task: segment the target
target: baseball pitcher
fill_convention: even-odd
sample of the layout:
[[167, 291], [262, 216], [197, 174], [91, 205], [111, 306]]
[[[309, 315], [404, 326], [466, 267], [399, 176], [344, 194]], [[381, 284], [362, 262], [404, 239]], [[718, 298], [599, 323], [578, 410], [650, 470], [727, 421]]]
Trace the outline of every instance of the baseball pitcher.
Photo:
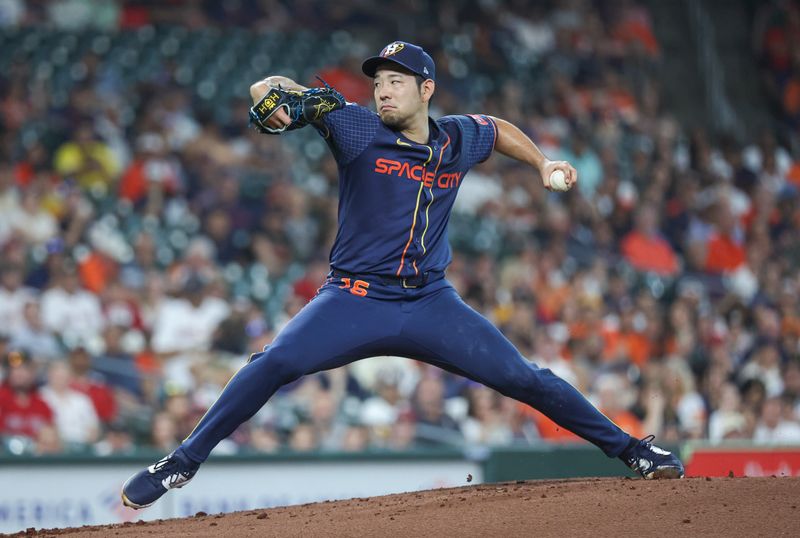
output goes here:
[[481, 383], [541, 411], [554, 422], [595, 444], [609, 457], [618, 458], [646, 478], [680, 478], [685, 470], [676, 456], [653, 445], [651, 436], [641, 440], [631, 437], [600, 412], [566, 381], [528, 361], [488, 320], [464, 303], [444, 275], [452, 256], [446, 233], [453, 204], [466, 172], [496, 151], [533, 167], [542, 176], [545, 189], [569, 190], [578, 180], [576, 171], [567, 161], [549, 161], [525, 134], [505, 120], [481, 114], [447, 116], [434, 121], [427, 115], [437, 76], [432, 58], [419, 46], [397, 40], [363, 63], [362, 70], [372, 81], [377, 112], [348, 102], [331, 87], [307, 89], [284, 77], [270, 77], [251, 86], [254, 104], [250, 111], [250, 122], [263, 133], [276, 134], [310, 125], [325, 139], [339, 167], [338, 231], [330, 256], [330, 274], [318, 293], [262, 352], [254, 354], [236, 374], [187, 439], [174, 452], [128, 479], [122, 490], [122, 503], [135, 509], [149, 506], [170, 489], [188, 484], [214, 447], [245, 421], [252, 417], [282, 385], [314, 372], [335, 368], [372, 356], [397, 355], [424, 361]]

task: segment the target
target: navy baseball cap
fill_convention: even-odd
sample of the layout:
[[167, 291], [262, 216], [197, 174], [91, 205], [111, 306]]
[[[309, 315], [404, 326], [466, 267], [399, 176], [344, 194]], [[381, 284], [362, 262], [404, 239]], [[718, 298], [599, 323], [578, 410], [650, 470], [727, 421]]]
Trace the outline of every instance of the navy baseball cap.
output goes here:
[[430, 79], [435, 81], [435, 65], [431, 56], [420, 47], [413, 44], [401, 41], [395, 41], [384, 47], [378, 56], [374, 56], [365, 60], [362, 65], [362, 70], [368, 77], [374, 77], [378, 66], [386, 62], [393, 62], [426, 79]]

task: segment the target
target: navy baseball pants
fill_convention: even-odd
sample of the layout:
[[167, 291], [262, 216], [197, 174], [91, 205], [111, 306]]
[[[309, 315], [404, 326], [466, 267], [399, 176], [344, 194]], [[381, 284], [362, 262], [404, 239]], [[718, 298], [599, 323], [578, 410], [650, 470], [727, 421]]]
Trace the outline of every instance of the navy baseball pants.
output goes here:
[[588, 402], [575, 388], [548, 370], [539, 368], [524, 358], [496, 327], [462, 301], [452, 286], [443, 278], [416, 289], [386, 285], [376, 281], [329, 278], [316, 297], [295, 316], [264, 351], [253, 355], [250, 361], [233, 376], [220, 396], [182, 445], [185, 455], [199, 463], [205, 461], [213, 448], [258, 411], [280, 387], [307, 374], [339, 367], [363, 358], [387, 355], [403, 356], [426, 362], [469, 378], [537, 409], [561, 426], [592, 442], [610, 457], [617, 457], [628, 445], [632, 438]]

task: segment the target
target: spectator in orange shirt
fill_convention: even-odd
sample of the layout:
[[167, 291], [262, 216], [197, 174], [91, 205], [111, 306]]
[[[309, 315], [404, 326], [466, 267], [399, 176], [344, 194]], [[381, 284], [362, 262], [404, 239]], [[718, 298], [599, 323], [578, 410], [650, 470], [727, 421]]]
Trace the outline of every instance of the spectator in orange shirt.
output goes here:
[[631, 302], [625, 300], [620, 307], [618, 325], [609, 322], [603, 330], [604, 345], [603, 354], [604, 361], [610, 363], [623, 363], [630, 362], [642, 366], [649, 360], [653, 345], [647, 335], [647, 321], [646, 316], [635, 308]]
[[629, 409], [635, 401], [635, 394], [631, 389], [630, 385], [626, 378], [619, 374], [613, 373], [600, 375], [595, 383], [595, 394], [597, 407], [611, 420], [621, 428], [637, 437], [642, 437], [644, 434], [641, 421]]
[[541, 413], [523, 404], [519, 404], [519, 412], [532, 418], [536, 425], [540, 437], [544, 440], [555, 443], [585, 443], [584, 440], [568, 430], [562, 428]]
[[727, 201], [721, 200], [716, 207], [715, 216], [715, 231], [709, 236], [706, 246], [706, 259], [704, 268], [706, 272], [718, 274], [733, 271], [746, 262], [743, 233]]
[[164, 138], [160, 133], [150, 132], [140, 135], [137, 141], [137, 152], [134, 159], [122, 175], [118, 189], [119, 197], [129, 200], [136, 205], [147, 204], [147, 209], [150, 213], [157, 214], [161, 209], [164, 197], [172, 195], [179, 191], [182, 183], [183, 170], [179, 161], [171, 154]]
[[614, 9], [616, 22], [611, 29], [611, 36], [615, 39], [620, 41], [626, 45], [635, 45], [639, 47], [648, 55], [652, 57], [659, 57], [660, 49], [648, 10], [632, 1], [618, 2]]
[[635, 216], [635, 228], [624, 237], [621, 242], [621, 250], [625, 258], [636, 270], [653, 272], [666, 276], [674, 275], [679, 270], [678, 259], [671, 245], [660, 233], [658, 229], [658, 212], [656, 207], [651, 204], [645, 204], [638, 209]]
[[343, 59], [340, 65], [331, 67], [320, 72], [319, 77], [342, 93], [349, 102], [355, 102], [364, 105], [368, 104], [372, 98], [372, 94], [368, 86], [363, 83], [363, 75], [361, 71], [361, 60], [360, 56], [352, 55]]

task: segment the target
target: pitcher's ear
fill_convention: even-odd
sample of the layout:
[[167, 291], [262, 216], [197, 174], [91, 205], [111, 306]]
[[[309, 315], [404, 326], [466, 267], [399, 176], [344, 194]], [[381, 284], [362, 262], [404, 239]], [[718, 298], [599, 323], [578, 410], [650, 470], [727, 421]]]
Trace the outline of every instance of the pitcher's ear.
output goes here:
[[423, 102], [429, 102], [431, 99], [435, 91], [435, 82], [430, 79], [426, 79], [420, 86], [420, 92]]

